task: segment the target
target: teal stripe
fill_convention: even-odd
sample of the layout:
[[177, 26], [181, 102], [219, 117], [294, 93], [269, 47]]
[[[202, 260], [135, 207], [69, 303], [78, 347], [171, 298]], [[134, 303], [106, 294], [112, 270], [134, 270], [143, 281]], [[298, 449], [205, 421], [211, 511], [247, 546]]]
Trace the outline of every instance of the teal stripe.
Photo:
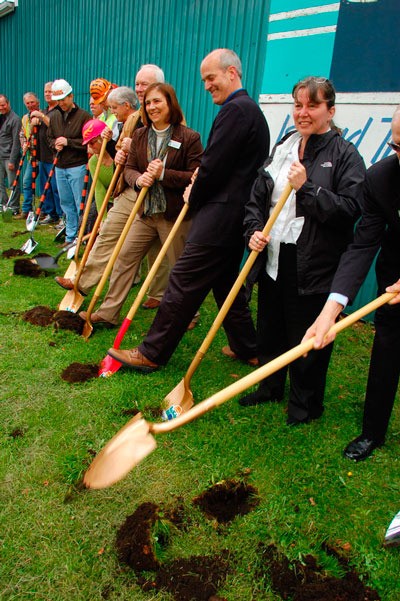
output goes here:
[[289, 31], [294, 30], [305, 29], [328, 26], [337, 25], [339, 11], [332, 12], [315, 15], [287, 19], [280, 21], [274, 21], [269, 23], [268, 32], [269, 34]]
[[334, 1], [330, 0], [271, 0], [271, 5], [270, 14], [272, 14], [289, 11], [301, 9], [328, 5], [334, 3]]

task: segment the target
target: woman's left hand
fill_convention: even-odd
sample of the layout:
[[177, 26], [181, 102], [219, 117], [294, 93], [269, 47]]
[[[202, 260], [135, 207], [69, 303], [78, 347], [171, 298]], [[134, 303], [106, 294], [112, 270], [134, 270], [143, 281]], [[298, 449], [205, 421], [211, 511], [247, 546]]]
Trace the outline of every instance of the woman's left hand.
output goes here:
[[263, 231], [255, 231], [252, 235], [249, 241], [249, 248], [253, 251], [261, 252], [265, 247], [268, 243], [270, 239], [270, 237], [265, 237], [262, 232]]
[[159, 159], [153, 159], [149, 164], [147, 168], [147, 172], [151, 174], [155, 179], [159, 179], [161, 176], [164, 167], [163, 162]]
[[288, 180], [294, 190], [299, 190], [307, 180], [307, 175], [305, 167], [298, 161], [294, 161], [289, 169], [288, 176]]

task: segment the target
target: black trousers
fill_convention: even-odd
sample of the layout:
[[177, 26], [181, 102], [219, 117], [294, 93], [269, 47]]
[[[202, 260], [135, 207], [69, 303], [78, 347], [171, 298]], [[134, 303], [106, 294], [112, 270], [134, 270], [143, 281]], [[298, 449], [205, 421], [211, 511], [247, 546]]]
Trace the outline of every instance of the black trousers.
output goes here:
[[[260, 363], [265, 364], [300, 343], [307, 329], [317, 317], [326, 301], [327, 294], [299, 295], [297, 281], [296, 246], [291, 244], [281, 244], [280, 248], [278, 276], [276, 282], [264, 272], [258, 283], [257, 343]], [[329, 345], [322, 350], [310, 352], [307, 357], [298, 359], [287, 368], [280, 370], [262, 382], [261, 387], [265, 386], [278, 398], [283, 398], [286, 377], [289, 369], [290, 383], [290, 391], [288, 403], [288, 416], [301, 421], [318, 417], [322, 414], [326, 377], [333, 345]]]
[[383, 442], [386, 434], [397, 390], [400, 373], [400, 305], [385, 305], [377, 310], [375, 317], [375, 323], [376, 329], [371, 356], [365, 400], [363, 423], [363, 436]]
[[[194, 315], [208, 294], [212, 289], [218, 308], [221, 307], [238, 275], [240, 263], [243, 253], [243, 246], [231, 247], [215, 247], [186, 243], [185, 249], [170, 274], [169, 282], [156, 316], [148, 333], [139, 348], [145, 357], [160, 365], [165, 365], [173, 354]], [[246, 359], [257, 357], [256, 334], [243, 286], [232, 305], [223, 324], [231, 349], [241, 358]]]

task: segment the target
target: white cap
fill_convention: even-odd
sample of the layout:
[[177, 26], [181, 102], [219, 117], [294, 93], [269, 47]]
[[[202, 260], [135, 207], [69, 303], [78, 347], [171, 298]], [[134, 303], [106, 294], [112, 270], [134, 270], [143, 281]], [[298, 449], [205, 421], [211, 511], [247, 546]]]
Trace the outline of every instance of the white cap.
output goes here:
[[52, 94], [52, 100], [56, 100], [55, 101], [64, 99], [67, 96], [72, 93], [72, 87], [67, 81], [63, 79], [59, 79], [54, 81], [51, 88]]

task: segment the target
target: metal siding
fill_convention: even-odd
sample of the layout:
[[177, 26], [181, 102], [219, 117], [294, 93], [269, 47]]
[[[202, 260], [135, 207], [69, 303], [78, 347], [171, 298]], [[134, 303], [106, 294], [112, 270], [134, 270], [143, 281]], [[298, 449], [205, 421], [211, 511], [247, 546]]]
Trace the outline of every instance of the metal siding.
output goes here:
[[258, 99], [263, 72], [268, 24], [269, 0], [146, 0], [41, 0], [20, 0], [14, 13], [0, 20], [0, 71], [1, 93], [8, 95], [15, 111], [22, 115], [25, 111], [22, 101], [23, 92], [34, 90], [43, 100], [43, 83], [58, 78], [65, 78], [72, 84], [76, 103], [88, 110], [89, 82], [100, 75], [120, 85], [134, 85], [134, 75], [142, 63], [157, 63], [163, 68], [167, 79], [175, 88], [189, 126], [201, 132], [203, 144], [217, 110], [208, 94], [204, 93], [199, 71], [200, 62], [207, 53], [217, 47], [230, 47], [238, 53], [243, 63], [243, 83], [251, 96]]

